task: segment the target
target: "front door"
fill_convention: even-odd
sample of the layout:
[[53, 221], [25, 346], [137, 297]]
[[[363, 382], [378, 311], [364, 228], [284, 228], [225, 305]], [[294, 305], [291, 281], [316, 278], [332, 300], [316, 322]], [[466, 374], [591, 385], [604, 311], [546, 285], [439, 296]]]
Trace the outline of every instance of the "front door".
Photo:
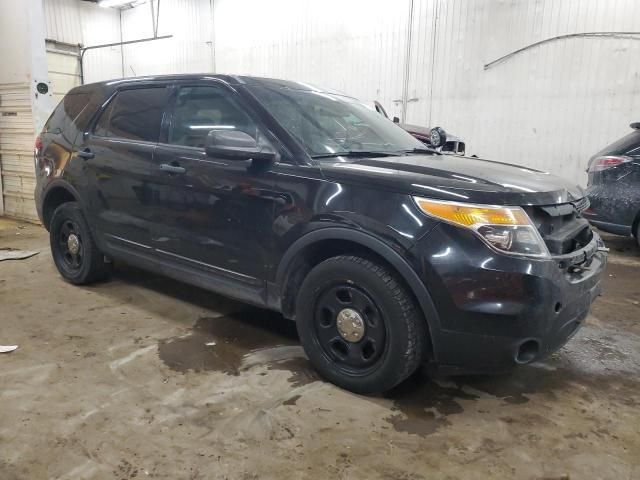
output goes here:
[[209, 131], [216, 129], [232, 129], [244, 131], [256, 138], [260, 130], [233, 92], [222, 84], [211, 83], [206, 85], [185, 85], [176, 87], [164, 136], [155, 153], [151, 200], [153, 208], [152, 241], [158, 253], [175, 262], [258, 287], [264, 285], [265, 269], [269, 260], [274, 204], [268, 166], [254, 164], [250, 161], [233, 161], [207, 156], [204, 150], [205, 140]]

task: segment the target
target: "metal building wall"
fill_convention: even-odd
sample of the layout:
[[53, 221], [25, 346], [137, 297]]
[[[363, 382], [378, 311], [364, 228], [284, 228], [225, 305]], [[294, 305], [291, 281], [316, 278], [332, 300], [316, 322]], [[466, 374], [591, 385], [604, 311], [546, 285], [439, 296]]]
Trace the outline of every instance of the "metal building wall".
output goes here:
[[[124, 46], [124, 63], [125, 76], [148, 74], [209, 72], [213, 72], [213, 28], [211, 0], [161, 0], [159, 18], [157, 36], [173, 35], [172, 38]], [[123, 37], [124, 41], [153, 37], [153, 23], [150, 1], [135, 8], [122, 11], [122, 23]], [[157, 9], [159, 3], [155, 0], [153, 7]]]
[[[390, 113], [399, 113], [402, 95], [410, 4], [410, 0], [354, 0], [350, 1], [328, 0], [321, 2], [301, 2], [293, 0], [278, 0], [267, 2], [256, 0], [216, 0], [214, 15], [215, 50], [217, 70], [293, 79], [341, 91], [358, 97], [371, 104], [378, 99]], [[238, 28], [237, 20], [245, 18], [246, 28]]]
[[[45, 28], [47, 39], [70, 44], [79, 44], [86, 46], [117, 42], [121, 41], [120, 22], [120, 14], [118, 10], [109, 8], [103, 8], [93, 3], [76, 0], [44, 0]], [[109, 47], [104, 49], [89, 50], [84, 57], [84, 69], [85, 83], [121, 77], [122, 73], [121, 51], [120, 47]]]
[[417, 100], [408, 104], [408, 118], [411, 122], [441, 125], [466, 139], [470, 152], [498, 160], [526, 165], [561, 175], [582, 184], [586, 183], [585, 168], [589, 157], [608, 143], [629, 132], [628, 123], [640, 120], [640, 66], [636, 60], [640, 55], [640, 35], [630, 36], [560, 39], [530, 49], [486, 69], [485, 65], [506, 54], [535, 42], [560, 35], [589, 32], [640, 31], [640, 2], [633, 0], [526, 0], [469, 2], [462, 0], [415, 0], [412, 57], [408, 96]]
[[[116, 74], [111, 76], [215, 71], [252, 74], [293, 79], [343, 91], [367, 102], [380, 101], [390, 114], [401, 116], [405, 112], [407, 122], [441, 126], [466, 139], [469, 153], [546, 170], [585, 184], [584, 168], [589, 157], [605, 144], [626, 133], [640, 106], [637, 61], [640, 50], [640, 36], [561, 39], [535, 47], [486, 69], [485, 64], [521, 47], [557, 35], [597, 31], [640, 31], [640, 3], [636, 0], [421, 0], [337, 0], [311, 1], [279, 0], [162, 0], [158, 35], [172, 34], [174, 38], [124, 47], [122, 63], [117, 46], [114, 58], [104, 58], [86, 66], [89, 78], [105, 78], [104, 69]], [[132, 9], [122, 11], [122, 36], [126, 40], [153, 35], [149, 2]], [[96, 19], [96, 13], [81, 18], [83, 38], [92, 33], [109, 30], [87, 27], [87, 19]], [[51, 31], [65, 30], [56, 23], [56, 15], [51, 15]], [[76, 0], [45, 0], [63, 6]]]

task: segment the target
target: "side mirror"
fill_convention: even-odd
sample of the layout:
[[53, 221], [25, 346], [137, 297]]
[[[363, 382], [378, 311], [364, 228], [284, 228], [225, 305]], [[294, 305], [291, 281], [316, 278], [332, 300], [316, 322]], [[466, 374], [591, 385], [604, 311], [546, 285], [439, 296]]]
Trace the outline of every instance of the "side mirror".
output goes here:
[[399, 124], [400, 122], [400, 121], [399, 117], [395, 116], [393, 118], [393, 123]]
[[430, 130], [429, 139], [430, 145], [435, 148], [443, 146], [446, 142], [447, 136], [445, 130], [440, 127], [435, 127]]
[[251, 159], [258, 160], [273, 161], [276, 156], [275, 152], [267, 146], [259, 146], [254, 138], [242, 131], [234, 130], [211, 130], [207, 136], [205, 144], [205, 151], [207, 155], [212, 157], [238, 161]]

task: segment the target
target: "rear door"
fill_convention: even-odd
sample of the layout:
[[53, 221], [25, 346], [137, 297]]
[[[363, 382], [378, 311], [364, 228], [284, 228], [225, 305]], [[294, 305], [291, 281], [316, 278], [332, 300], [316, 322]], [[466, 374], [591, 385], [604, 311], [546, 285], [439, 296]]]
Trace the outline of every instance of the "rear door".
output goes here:
[[87, 189], [92, 222], [102, 237], [112, 248], [130, 250], [151, 250], [149, 189], [148, 185], [155, 147], [159, 139], [163, 113], [168, 97], [168, 89], [162, 85], [152, 85], [139, 88], [122, 89], [114, 94], [98, 118], [92, 131], [86, 134], [78, 146], [79, 156], [84, 156], [86, 171], [82, 178], [88, 182]]

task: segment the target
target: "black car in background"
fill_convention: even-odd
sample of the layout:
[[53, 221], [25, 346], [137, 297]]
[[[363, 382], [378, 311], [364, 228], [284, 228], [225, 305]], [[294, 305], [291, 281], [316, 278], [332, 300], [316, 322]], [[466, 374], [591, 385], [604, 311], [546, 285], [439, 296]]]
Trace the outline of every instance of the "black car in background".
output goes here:
[[36, 205], [41, 221], [49, 233], [53, 259], [63, 279], [78, 285], [108, 277], [113, 261], [127, 263], [278, 312], [296, 322], [302, 345], [312, 364], [326, 378], [343, 387], [363, 394], [391, 389], [424, 363], [444, 373], [495, 372], [540, 359], [561, 347], [581, 325], [600, 290], [600, 280], [606, 261], [602, 241], [580, 214], [588, 204], [582, 189], [554, 176], [523, 167], [435, 152], [398, 126], [355, 99], [289, 81], [229, 75], [180, 75], [123, 79], [73, 88], [56, 108], [36, 142]]
[[622, 138], [606, 147], [591, 158], [588, 167], [588, 186], [587, 191], [591, 206], [584, 212], [584, 216], [594, 225], [604, 231], [620, 235], [628, 236], [633, 235], [640, 246], [640, 122], [630, 124], [633, 131]]

